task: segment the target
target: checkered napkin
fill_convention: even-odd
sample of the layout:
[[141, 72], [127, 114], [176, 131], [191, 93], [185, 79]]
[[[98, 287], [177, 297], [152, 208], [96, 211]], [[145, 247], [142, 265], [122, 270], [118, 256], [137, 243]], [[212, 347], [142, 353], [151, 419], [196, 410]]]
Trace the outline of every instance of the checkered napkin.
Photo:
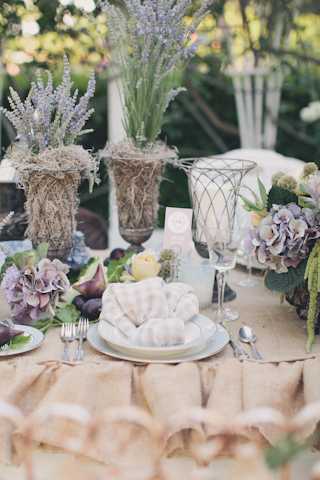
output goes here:
[[127, 284], [113, 284], [109, 285], [103, 296], [103, 302], [100, 322], [109, 322], [135, 344], [147, 346], [170, 346], [183, 343], [185, 338], [184, 329], [185, 323], [199, 312], [198, 300], [191, 287], [178, 283], [167, 284], [161, 279], [157, 277], [135, 283]]

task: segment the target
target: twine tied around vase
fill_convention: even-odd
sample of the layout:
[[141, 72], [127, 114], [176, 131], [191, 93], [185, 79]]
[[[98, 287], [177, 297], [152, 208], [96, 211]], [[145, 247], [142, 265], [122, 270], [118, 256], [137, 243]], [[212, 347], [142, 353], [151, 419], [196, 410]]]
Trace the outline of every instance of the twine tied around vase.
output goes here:
[[11, 150], [10, 159], [17, 172], [19, 186], [25, 190], [26, 196], [25, 208], [28, 218], [28, 226], [26, 234], [35, 246], [46, 241], [49, 245], [48, 257], [66, 259], [72, 247], [73, 234], [76, 228], [76, 222], [75, 218], [78, 207], [78, 189], [82, 178], [87, 178], [91, 189], [97, 177], [97, 165], [95, 159], [85, 150], [81, 146], [71, 145], [53, 149], [48, 149], [36, 155], [17, 147]]
[[177, 158], [177, 154], [175, 150], [169, 148], [164, 144], [159, 142], [142, 150], [129, 141], [124, 141], [117, 144], [108, 144], [101, 155], [106, 161], [113, 184], [115, 188], [119, 219], [120, 231], [122, 235], [124, 230], [129, 231], [146, 231], [147, 238], [151, 234], [156, 222], [159, 204], [159, 190], [164, 168], [167, 163]]

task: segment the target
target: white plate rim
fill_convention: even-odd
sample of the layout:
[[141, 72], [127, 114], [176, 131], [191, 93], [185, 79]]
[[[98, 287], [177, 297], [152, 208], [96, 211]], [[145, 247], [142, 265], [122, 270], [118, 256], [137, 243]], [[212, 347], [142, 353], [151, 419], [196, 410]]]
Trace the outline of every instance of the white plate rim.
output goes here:
[[[189, 352], [185, 352], [185, 354], [174, 357], [164, 358], [156, 358], [158, 359], [143, 357], [139, 357], [123, 354], [111, 348], [104, 339], [99, 336], [98, 331], [97, 324], [90, 326], [87, 337], [88, 342], [93, 349], [107, 356], [120, 360], [129, 361], [135, 363], [147, 364], [151, 363], [166, 364], [174, 364], [200, 360], [210, 357], [219, 353], [226, 347], [230, 339], [228, 332], [224, 327], [217, 325], [215, 335], [210, 339], [213, 341], [208, 341], [204, 347], [199, 350]], [[95, 336], [105, 344], [101, 347], [95, 343], [94, 336]]]
[[16, 324], [13, 326], [17, 329], [27, 333], [31, 335], [31, 340], [25, 345], [21, 349], [9, 350], [0, 351], [0, 357], [7, 357], [20, 355], [34, 350], [40, 346], [44, 340], [45, 336], [42, 332], [34, 327], [26, 325]]
[[[200, 325], [191, 319], [190, 324], [194, 325], [199, 331], [199, 335], [195, 339], [191, 341], [186, 344], [182, 344], [170, 347], [152, 347], [126, 344], [116, 343], [107, 338], [100, 333], [98, 324], [98, 332], [105, 342], [109, 344], [113, 350], [119, 351], [123, 353], [136, 354], [145, 356], [160, 355], [160, 356], [181, 354], [184, 352], [189, 351], [195, 348], [203, 343], [203, 333]], [[112, 324], [111, 327], [115, 328]]]

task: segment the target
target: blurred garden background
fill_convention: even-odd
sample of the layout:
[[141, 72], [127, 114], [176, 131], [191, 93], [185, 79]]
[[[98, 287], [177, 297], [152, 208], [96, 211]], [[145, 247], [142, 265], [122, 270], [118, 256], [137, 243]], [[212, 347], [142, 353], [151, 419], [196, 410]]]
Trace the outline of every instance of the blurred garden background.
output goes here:
[[[254, 66], [266, 65], [280, 67], [284, 78], [278, 123], [278, 132], [275, 150], [284, 155], [301, 159], [307, 162], [320, 162], [320, 122], [316, 115], [306, 118], [301, 117], [301, 110], [312, 102], [320, 101], [320, 0], [215, 0], [197, 35], [198, 45], [197, 55], [181, 74], [187, 90], [178, 96], [169, 109], [162, 135], [169, 145], [177, 147], [181, 156], [185, 157], [217, 154], [241, 147], [233, 83], [229, 73], [230, 66], [236, 67], [249, 58]], [[75, 86], [83, 93], [92, 68], [96, 71], [97, 87], [94, 102], [95, 113], [88, 126], [95, 132], [83, 137], [83, 145], [96, 151], [103, 148], [108, 138], [108, 113], [107, 88], [112, 77], [113, 67], [111, 63], [105, 14], [101, 12], [97, 0], [0, 0], [0, 92], [2, 104], [7, 107], [8, 87], [13, 86], [23, 97], [37, 69], [49, 69], [57, 78], [61, 73], [64, 53], [68, 55], [72, 68]], [[168, 171], [161, 192], [161, 205], [188, 206], [188, 197], [183, 178], [173, 171]], [[103, 164], [101, 170], [102, 181], [91, 197], [83, 190], [81, 204], [108, 219], [108, 179]], [[7, 122], [1, 115], [1, 157], [16, 136]], [[190, 8], [200, 3], [194, 0]]]

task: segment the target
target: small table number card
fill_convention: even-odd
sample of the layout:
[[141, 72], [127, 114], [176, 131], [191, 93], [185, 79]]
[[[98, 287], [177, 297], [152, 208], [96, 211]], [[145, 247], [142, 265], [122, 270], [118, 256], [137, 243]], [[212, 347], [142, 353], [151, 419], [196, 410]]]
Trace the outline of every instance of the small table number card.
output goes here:
[[193, 249], [192, 230], [192, 209], [167, 207], [166, 210], [163, 249], [172, 249], [179, 252], [181, 254], [185, 254], [189, 252]]

